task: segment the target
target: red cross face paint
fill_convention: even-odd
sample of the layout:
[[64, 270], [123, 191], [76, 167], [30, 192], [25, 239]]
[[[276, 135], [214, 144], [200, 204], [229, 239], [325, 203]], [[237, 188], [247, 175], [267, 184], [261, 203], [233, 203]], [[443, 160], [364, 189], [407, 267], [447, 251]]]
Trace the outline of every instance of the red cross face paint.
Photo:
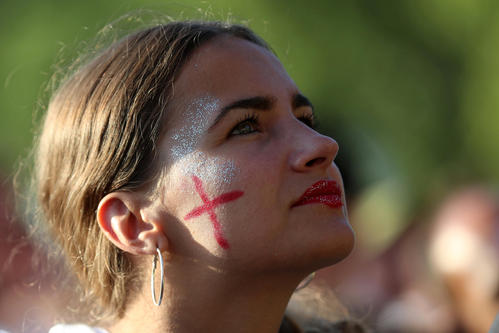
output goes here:
[[218, 206], [240, 198], [244, 193], [241, 191], [234, 191], [222, 194], [212, 200], [209, 199], [203, 188], [203, 183], [198, 177], [194, 176], [192, 178], [195, 185], [196, 192], [198, 193], [204, 204], [196, 208], [195, 208], [184, 217], [184, 220], [190, 220], [191, 218], [198, 217], [203, 214], [208, 214], [213, 226], [214, 232], [214, 236], [218, 244], [224, 249], [229, 249], [229, 243], [224, 236], [219, 222], [217, 216], [214, 209]]

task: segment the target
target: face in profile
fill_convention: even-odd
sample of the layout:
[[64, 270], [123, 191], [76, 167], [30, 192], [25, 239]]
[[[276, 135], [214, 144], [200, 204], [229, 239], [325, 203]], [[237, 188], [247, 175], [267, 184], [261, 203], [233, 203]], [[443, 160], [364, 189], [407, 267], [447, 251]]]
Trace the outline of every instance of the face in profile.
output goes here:
[[160, 161], [163, 171], [158, 196], [171, 248], [179, 254], [191, 257], [207, 256], [230, 268], [317, 268], [340, 261], [352, 250], [354, 236], [347, 219], [343, 185], [340, 173], [334, 162], [339, 147], [334, 140], [315, 131], [313, 107], [309, 100], [302, 94], [274, 55], [260, 46], [238, 38], [224, 36], [218, 37], [199, 48], [183, 67], [175, 83], [172, 100], [168, 109], [165, 135], [160, 143]]

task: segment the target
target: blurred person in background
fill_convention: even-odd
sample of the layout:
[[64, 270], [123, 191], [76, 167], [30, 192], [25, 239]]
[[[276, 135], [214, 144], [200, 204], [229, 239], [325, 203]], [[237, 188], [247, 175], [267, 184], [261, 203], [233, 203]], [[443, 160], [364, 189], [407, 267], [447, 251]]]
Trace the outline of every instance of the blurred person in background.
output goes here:
[[433, 269], [440, 275], [445, 286], [448, 291], [455, 314], [463, 328], [468, 332], [487, 332], [499, 311], [499, 197], [497, 193], [480, 186], [476, 186], [457, 191], [448, 198], [437, 212], [432, 233], [430, 249], [430, 258]]

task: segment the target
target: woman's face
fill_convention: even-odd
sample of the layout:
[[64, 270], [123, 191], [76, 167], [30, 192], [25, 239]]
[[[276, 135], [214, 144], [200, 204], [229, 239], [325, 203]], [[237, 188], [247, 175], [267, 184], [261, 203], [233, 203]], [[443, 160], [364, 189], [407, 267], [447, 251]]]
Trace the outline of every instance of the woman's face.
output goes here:
[[334, 140], [318, 133], [313, 129], [313, 108], [307, 98], [303, 96], [275, 56], [261, 47], [239, 38], [225, 36], [217, 38], [198, 49], [184, 66], [175, 83], [173, 96], [167, 116], [166, 133], [160, 144], [160, 162], [164, 168], [159, 196], [163, 225], [173, 253], [196, 258], [208, 257], [227, 268], [241, 269], [298, 268], [316, 268], [334, 263], [345, 257], [352, 249], [354, 236], [347, 219], [342, 179], [339, 171], [333, 161], [338, 151], [338, 145]]

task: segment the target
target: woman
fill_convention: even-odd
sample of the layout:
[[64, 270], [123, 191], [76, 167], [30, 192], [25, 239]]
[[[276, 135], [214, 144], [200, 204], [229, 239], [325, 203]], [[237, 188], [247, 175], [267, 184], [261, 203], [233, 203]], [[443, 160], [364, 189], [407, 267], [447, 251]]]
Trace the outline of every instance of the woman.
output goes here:
[[339, 147], [334, 140], [315, 132], [313, 106], [291, 79], [265, 42], [244, 27], [217, 23], [175, 22], [135, 33], [112, 45], [66, 80], [51, 100], [39, 140], [37, 155], [37, 175], [38, 197], [43, 215], [56, 239], [62, 246], [86, 293], [88, 303], [94, 305], [93, 317], [111, 332], [275, 332], [279, 330], [287, 302], [300, 281], [319, 268], [336, 263], [346, 257], [352, 249], [354, 236], [347, 219], [342, 180], [334, 161]]

